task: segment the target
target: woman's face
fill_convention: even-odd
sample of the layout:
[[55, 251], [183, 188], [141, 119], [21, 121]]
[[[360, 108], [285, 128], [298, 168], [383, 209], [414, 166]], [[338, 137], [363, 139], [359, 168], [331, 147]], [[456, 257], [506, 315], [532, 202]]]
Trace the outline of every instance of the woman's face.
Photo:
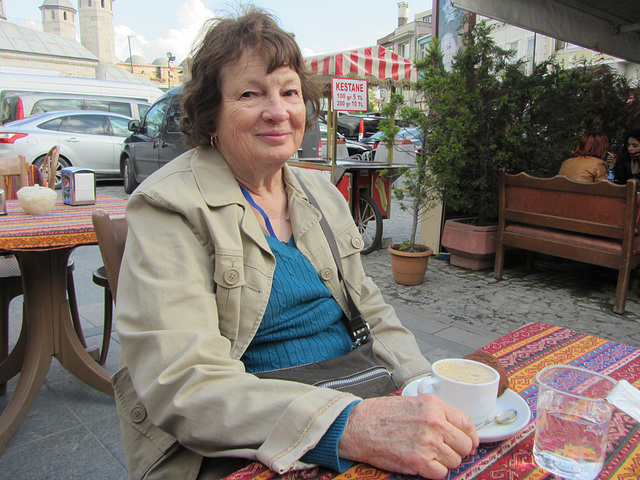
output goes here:
[[221, 77], [222, 104], [216, 122], [217, 146], [232, 168], [259, 169], [268, 173], [269, 165], [279, 169], [298, 149], [303, 139], [306, 113], [300, 79], [297, 73], [288, 67], [280, 67], [268, 75], [265, 62], [255, 54], [244, 54], [238, 63], [224, 68]]
[[636, 158], [640, 156], [640, 139], [637, 139], [633, 137], [629, 137], [627, 146], [629, 153], [632, 158]]

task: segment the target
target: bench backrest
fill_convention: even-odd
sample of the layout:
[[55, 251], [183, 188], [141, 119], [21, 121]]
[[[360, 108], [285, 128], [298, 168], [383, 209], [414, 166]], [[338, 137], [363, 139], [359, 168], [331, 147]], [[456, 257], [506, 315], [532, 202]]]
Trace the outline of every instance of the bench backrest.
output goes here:
[[637, 181], [633, 178], [625, 185], [617, 185], [606, 181], [590, 183], [578, 182], [563, 176], [558, 176], [551, 178], [537, 178], [522, 172], [516, 175], [507, 174], [502, 170], [500, 176], [500, 226], [503, 231], [506, 222], [524, 224], [622, 240], [627, 235], [632, 235], [635, 227], [637, 211]]

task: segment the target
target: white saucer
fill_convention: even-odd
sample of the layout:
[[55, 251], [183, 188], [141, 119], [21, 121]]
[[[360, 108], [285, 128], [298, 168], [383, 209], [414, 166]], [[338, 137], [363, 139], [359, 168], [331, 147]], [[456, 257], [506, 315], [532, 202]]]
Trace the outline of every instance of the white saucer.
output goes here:
[[[497, 400], [495, 408], [491, 416], [508, 409], [516, 409], [518, 414], [517, 418], [513, 423], [506, 425], [501, 425], [492, 423], [480, 429], [478, 433], [479, 437], [481, 443], [487, 443], [501, 441], [506, 439], [516, 434], [526, 427], [530, 420], [531, 416], [530, 408], [523, 398], [508, 388]], [[415, 380], [406, 386], [402, 393], [403, 396], [417, 396], [417, 386], [420, 380]], [[431, 393], [431, 386], [428, 386], [425, 393]]]

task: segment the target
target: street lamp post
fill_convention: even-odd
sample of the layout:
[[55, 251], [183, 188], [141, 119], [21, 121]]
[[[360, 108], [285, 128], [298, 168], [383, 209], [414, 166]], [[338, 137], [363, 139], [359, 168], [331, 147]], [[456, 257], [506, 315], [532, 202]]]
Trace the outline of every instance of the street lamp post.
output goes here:
[[129, 52], [130, 56], [129, 57], [130, 63], [131, 73], [134, 73], [133, 64], [132, 54], [131, 47], [131, 38], [135, 35], [129, 35], [127, 36], [128, 40]]
[[171, 62], [175, 61], [176, 57], [172, 55], [172, 53], [167, 51], [166, 55], [168, 60], [167, 62], [168, 72], [167, 70], [168, 82], [168, 88], [172, 87], [171, 86], [171, 70], [172, 72]]

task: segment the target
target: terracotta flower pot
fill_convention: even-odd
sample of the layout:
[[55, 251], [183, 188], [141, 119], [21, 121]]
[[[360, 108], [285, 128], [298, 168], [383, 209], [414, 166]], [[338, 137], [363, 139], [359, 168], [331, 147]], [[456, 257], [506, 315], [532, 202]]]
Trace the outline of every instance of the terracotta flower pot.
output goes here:
[[474, 270], [479, 270], [487, 268], [492, 268], [494, 264], [497, 242], [498, 225], [478, 226], [473, 224], [474, 218], [447, 219], [443, 233], [442, 244], [450, 254], [450, 264]]
[[404, 285], [417, 285], [422, 283], [427, 269], [429, 257], [434, 253], [430, 248], [422, 245], [426, 251], [420, 252], [406, 252], [398, 250], [399, 244], [391, 244], [388, 249], [391, 256], [391, 263], [394, 280], [399, 284]]

